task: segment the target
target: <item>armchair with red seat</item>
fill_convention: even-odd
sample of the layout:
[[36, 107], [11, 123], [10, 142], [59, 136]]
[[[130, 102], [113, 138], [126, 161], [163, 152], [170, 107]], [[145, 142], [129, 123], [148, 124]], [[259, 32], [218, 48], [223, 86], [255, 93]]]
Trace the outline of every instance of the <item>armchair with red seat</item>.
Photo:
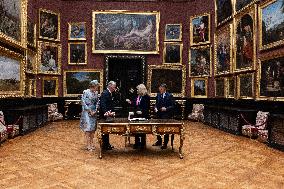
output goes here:
[[[18, 135], [19, 135], [19, 125], [17, 125], [17, 124], [20, 119], [20, 118], [17, 120], [15, 124], [11, 125], [6, 125], [4, 118], [4, 115], [2, 111], [0, 111], [0, 127], [4, 128], [5, 126], [6, 133], [6, 137], [13, 138]], [[2, 129], [3, 131], [5, 130], [3, 129]], [[1, 138], [0, 140], [2, 140]]]

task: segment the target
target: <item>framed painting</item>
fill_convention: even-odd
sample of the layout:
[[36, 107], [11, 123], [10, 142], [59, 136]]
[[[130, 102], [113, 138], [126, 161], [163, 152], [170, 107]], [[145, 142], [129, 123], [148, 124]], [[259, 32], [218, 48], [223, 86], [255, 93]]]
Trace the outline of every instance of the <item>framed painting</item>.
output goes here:
[[73, 23], [68, 23], [68, 40], [86, 40], [86, 23], [84, 22], [77, 22]]
[[1, 98], [10, 97], [23, 97], [25, 92], [25, 86], [24, 61], [24, 57], [21, 55], [9, 50], [2, 47], [0, 47], [0, 65], [1, 69], [0, 80], [0, 96]]
[[259, 6], [259, 25], [260, 33], [259, 31], [260, 50], [263, 50], [275, 47], [284, 44], [284, 33], [283, 29], [284, 25], [284, 0], [271, 0]]
[[190, 40], [191, 46], [196, 45], [205, 44], [210, 43], [210, 25], [211, 27], [210, 19], [210, 15], [209, 13], [205, 13], [205, 14], [194, 16], [190, 18]]
[[181, 42], [165, 42], [164, 45], [164, 57], [163, 55], [164, 60], [164, 64], [182, 64], [182, 54], [183, 46]]
[[210, 45], [206, 45], [204, 46], [192, 47], [189, 52], [189, 73], [190, 77], [209, 77], [211, 74], [211, 47]]
[[36, 74], [36, 73], [37, 67], [36, 69], [37, 63], [37, 56], [36, 52], [33, 51], [28, 49], [26, 52], [26, 70], [25, 68], [26, 73]]
[[234, 72], [244, 71], [249, 70], [255, 69], [256, 53], [256, 4], [253, 8], [246, 11], [244, 11], [234, 18], [235, 41], [234, 45], [234, 49], [236, 49], [234, 52]]
[[224, 26], [225, 27], [219, 29], [215, 34], [215, 42], [214, 55], [215, 75], [219, 75], [226, 74], [230, 73], [232, 69], [232, 57], [233, 53], [232, 46], [232, 24], [231, 24]]
[[56, 77], [51, 77], [45, 76], [47, 77], [43, 77], [42, 82], [42, 96], [45, 97], [58, 97], [58, 78]]
[[60, 41], [60, 14], [49, 10], [41, 9], [39, 11], [39, 38], [42, 39], [50, 40], [55, 41]]
[[38, 56], [37, 73], [46, 74], [55, 74], [60, 75], [61, 73], [61, 46], [62, 45], [49, 42], [38, 42]]
[[73, 42], [68, 44], [68, 64], [73, 65], [83, 65], [87, 64], [87, 43], [83, 42]]
[[259, 61], [258, 85], [258, 98], [263, 99], [270, 99], [275, 100], [284, 101], [284, 56], [282, 53], [282, 55], [267, 57]]
[[234, 98], [235, 96], [235, 87], [236, 89], [235, 85], [236, 87], [235, 77], [233, 76], [231, 77], [227, 77], [226, 80], [226, 97], [229, 98]]
[[259, 1], [260, 0], [235, 0], [234, 6], [235, 8], [235, 12], [236, 14], [249, 7], [255, 3]]
[[238, 98], [243, 99], [253, 99], [255, 95], [254, 78], [254, 73], [247, 73], [243, 74], [239, 74], [237, 77], [237, 93]]
[[36, 79], [29, 79], [28, 82], [29, 90], [29, 94], [28, 92], [29, 97], [36, 97]]
[[159, 54], [159, 34], [160, 12], [140, 12], [122, 11], [124, 10], [117, 11], [93, 11], [93, 27], [92, 42], [93, 46], [92, 53], [118, 53], [141, 54]]
[[34, 47], [35, 49], [36, 45], [36, 25], [28, 16], [27, 23], [27, 45], [31, 47]]
[[225, 91], [226, 93], [225, 86], [225, 78], [221, 77], [222, 78], [216, 78], [215, 81], [215, 97], [217, 97], [224, 98], [225, 96]]
[[99, 92], [100, 94], [103, 90], [103, 70], [98, 69], [94, 69], [92, 70], [80, 70], [64, 71], [64, 80], [63, 84], [64, 88], [64, 96], [67, 97], [77, 97], [80, 95], [82, 95], [83, 91], [89, 88], [89, 85], [90, 81], [94, 80], [98, 80], [100, 84]]
[[207, 78], [192, 78], [191, 81], [191, 97], [194, 98], [207, 98], [207, 88], [208, 82]]
[[233, 10], [233, 0], [215, 0], [215, 25], [218, 26], [219, 26], [232, 18]]
[[165, 41], [182, 41], [182, 24], [166, 24], [165, 31]]
[[0, 40], [13, 46], [25, 48], [26, 46], [26, 37], [27, 31], [26, 33], [27, 16], [26, 18], [27, 10], [27, 0], [1, 0], [0, 5]]
[[149, 66], [148, 67], [148, 88], [150, 95], [150, 96], [155, 97], [158, 92], [158, 87], [159, 89], [160, 84], [164, 83], [167, 84], [168, 91], [173, 94], [174, 97], [184, 97], [185, 95], [186, 74], [186, 70], [185, 66], [161, 66], [151, 65]]

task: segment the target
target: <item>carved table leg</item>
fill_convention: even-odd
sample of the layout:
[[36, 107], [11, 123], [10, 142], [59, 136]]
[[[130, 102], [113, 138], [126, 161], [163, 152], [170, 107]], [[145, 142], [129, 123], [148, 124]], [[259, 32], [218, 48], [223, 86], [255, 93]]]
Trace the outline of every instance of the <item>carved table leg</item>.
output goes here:
[[99, 124], [98, 129], [97, 136], [100, 148], [99, 151], [99, 159], [102, 159], [102, 138], [101, 127]]
[[182, 152], [183, 144], [183, 139], [184, 139], [182, 135], [180, 137], [180, 142], [179, 153], [180, 159], [183, 159], [183, 150]]
[[171, 137], [171, 145], [173, 151], [174, 149], [173, 145], [174, 141], [174, 134], [172, 134]]

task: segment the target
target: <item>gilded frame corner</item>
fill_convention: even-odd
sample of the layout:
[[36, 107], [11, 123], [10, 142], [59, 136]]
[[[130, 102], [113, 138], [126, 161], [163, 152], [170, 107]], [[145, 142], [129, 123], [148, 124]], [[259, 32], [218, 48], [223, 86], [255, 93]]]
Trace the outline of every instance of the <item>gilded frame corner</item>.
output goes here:
[[[44, 76], [42, 79], [42, 97], [58, 97], [59, 93], [59, 88], [58, 90], [59, 85], [59, 81], [58, 77], [52, 76]], [[45, 95], [44, 92], [45, 94], [44, 87], [44, 81], [48, 81], [46, 80], [55, 80], [56, 82], [55, 90], [55, 94], [53, 95]]]
[[[191, 98], [207, 98], [208, 96], [208, 78], [198, 77], [194, 78], [192, 78], [191, 81]], [[197, 80], [201, 80], [205, 81], [205, 95], [195, 95], [194, 92], [194, 82]]]
[[[195, 15], [190, 17], [190, 44], [191, 46], [200, 45], [210, 44], [211, 42], [211, 14], [209, 13], [202, 13], [204, 14]], [[208, 16], [208, 41], [204, 42], [194, 43], [193, 40], [193, 25], [192, 20], [199, 17], [203, 17], [204, 16]]]
[[[77, 41], [79, 42], [69, 42], [68, 45], [68, 65], [87, 65], [88, 59], [87, 61], [88, 57], [87, 52], [88, 54], [87, 47], [87, 42], [81, 42]], [[84, 44], [85, 48], [85, 57], [84, 55], [85, 59], [85, 62], [81, 63], [75, 63], [71, 62], [71, 52], [70, 48], [71, 44]]]
[[[182, 41], [182, 23], [179, 23], [175, 24], [166, 24], [165, 28], [164, 37], [164, 41], [170, 41], [168, 42], [173, 41]], [[172, 25], [180, 26], [180, 34], [178, 39], [167, 39], [167, 35], [166, 34], [168, 25], [169, 26]]]
[[[166, 65], [182, 65], [182, 62], [183, 58], [182, 60], [183, 50], [183, 43], [181, 42], [164, 42], [163, 55], [163, 64]], [[180, 61], [175, 63], [170, 63], [166, 62], [166, 48], [167, 44], [179, 45], [180, 53]]]

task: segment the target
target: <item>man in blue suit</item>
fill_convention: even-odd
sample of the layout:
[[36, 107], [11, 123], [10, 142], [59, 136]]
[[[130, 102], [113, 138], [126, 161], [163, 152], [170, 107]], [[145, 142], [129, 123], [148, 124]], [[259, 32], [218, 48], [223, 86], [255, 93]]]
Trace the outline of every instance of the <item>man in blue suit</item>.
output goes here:
[[[156, 97], [156, 102], [155, 111], [157, 114], [158, 119], [171, 119], [173, 118], [174, 108], [175, 107], [174, 104], [175, 104], [174, 100], [173, 95], [167, 92], [167, 85], [163, 83], [159, 87], [159, 92]], [[164, 137], [164, 142], [162, 146], [162, 138], [161, 136], [157, 136], [157, 141], [152, 145], [155, 146], [161, 146], [161, 149], [166, 149], [169, 139], [169, 134], [165, 134]]]

